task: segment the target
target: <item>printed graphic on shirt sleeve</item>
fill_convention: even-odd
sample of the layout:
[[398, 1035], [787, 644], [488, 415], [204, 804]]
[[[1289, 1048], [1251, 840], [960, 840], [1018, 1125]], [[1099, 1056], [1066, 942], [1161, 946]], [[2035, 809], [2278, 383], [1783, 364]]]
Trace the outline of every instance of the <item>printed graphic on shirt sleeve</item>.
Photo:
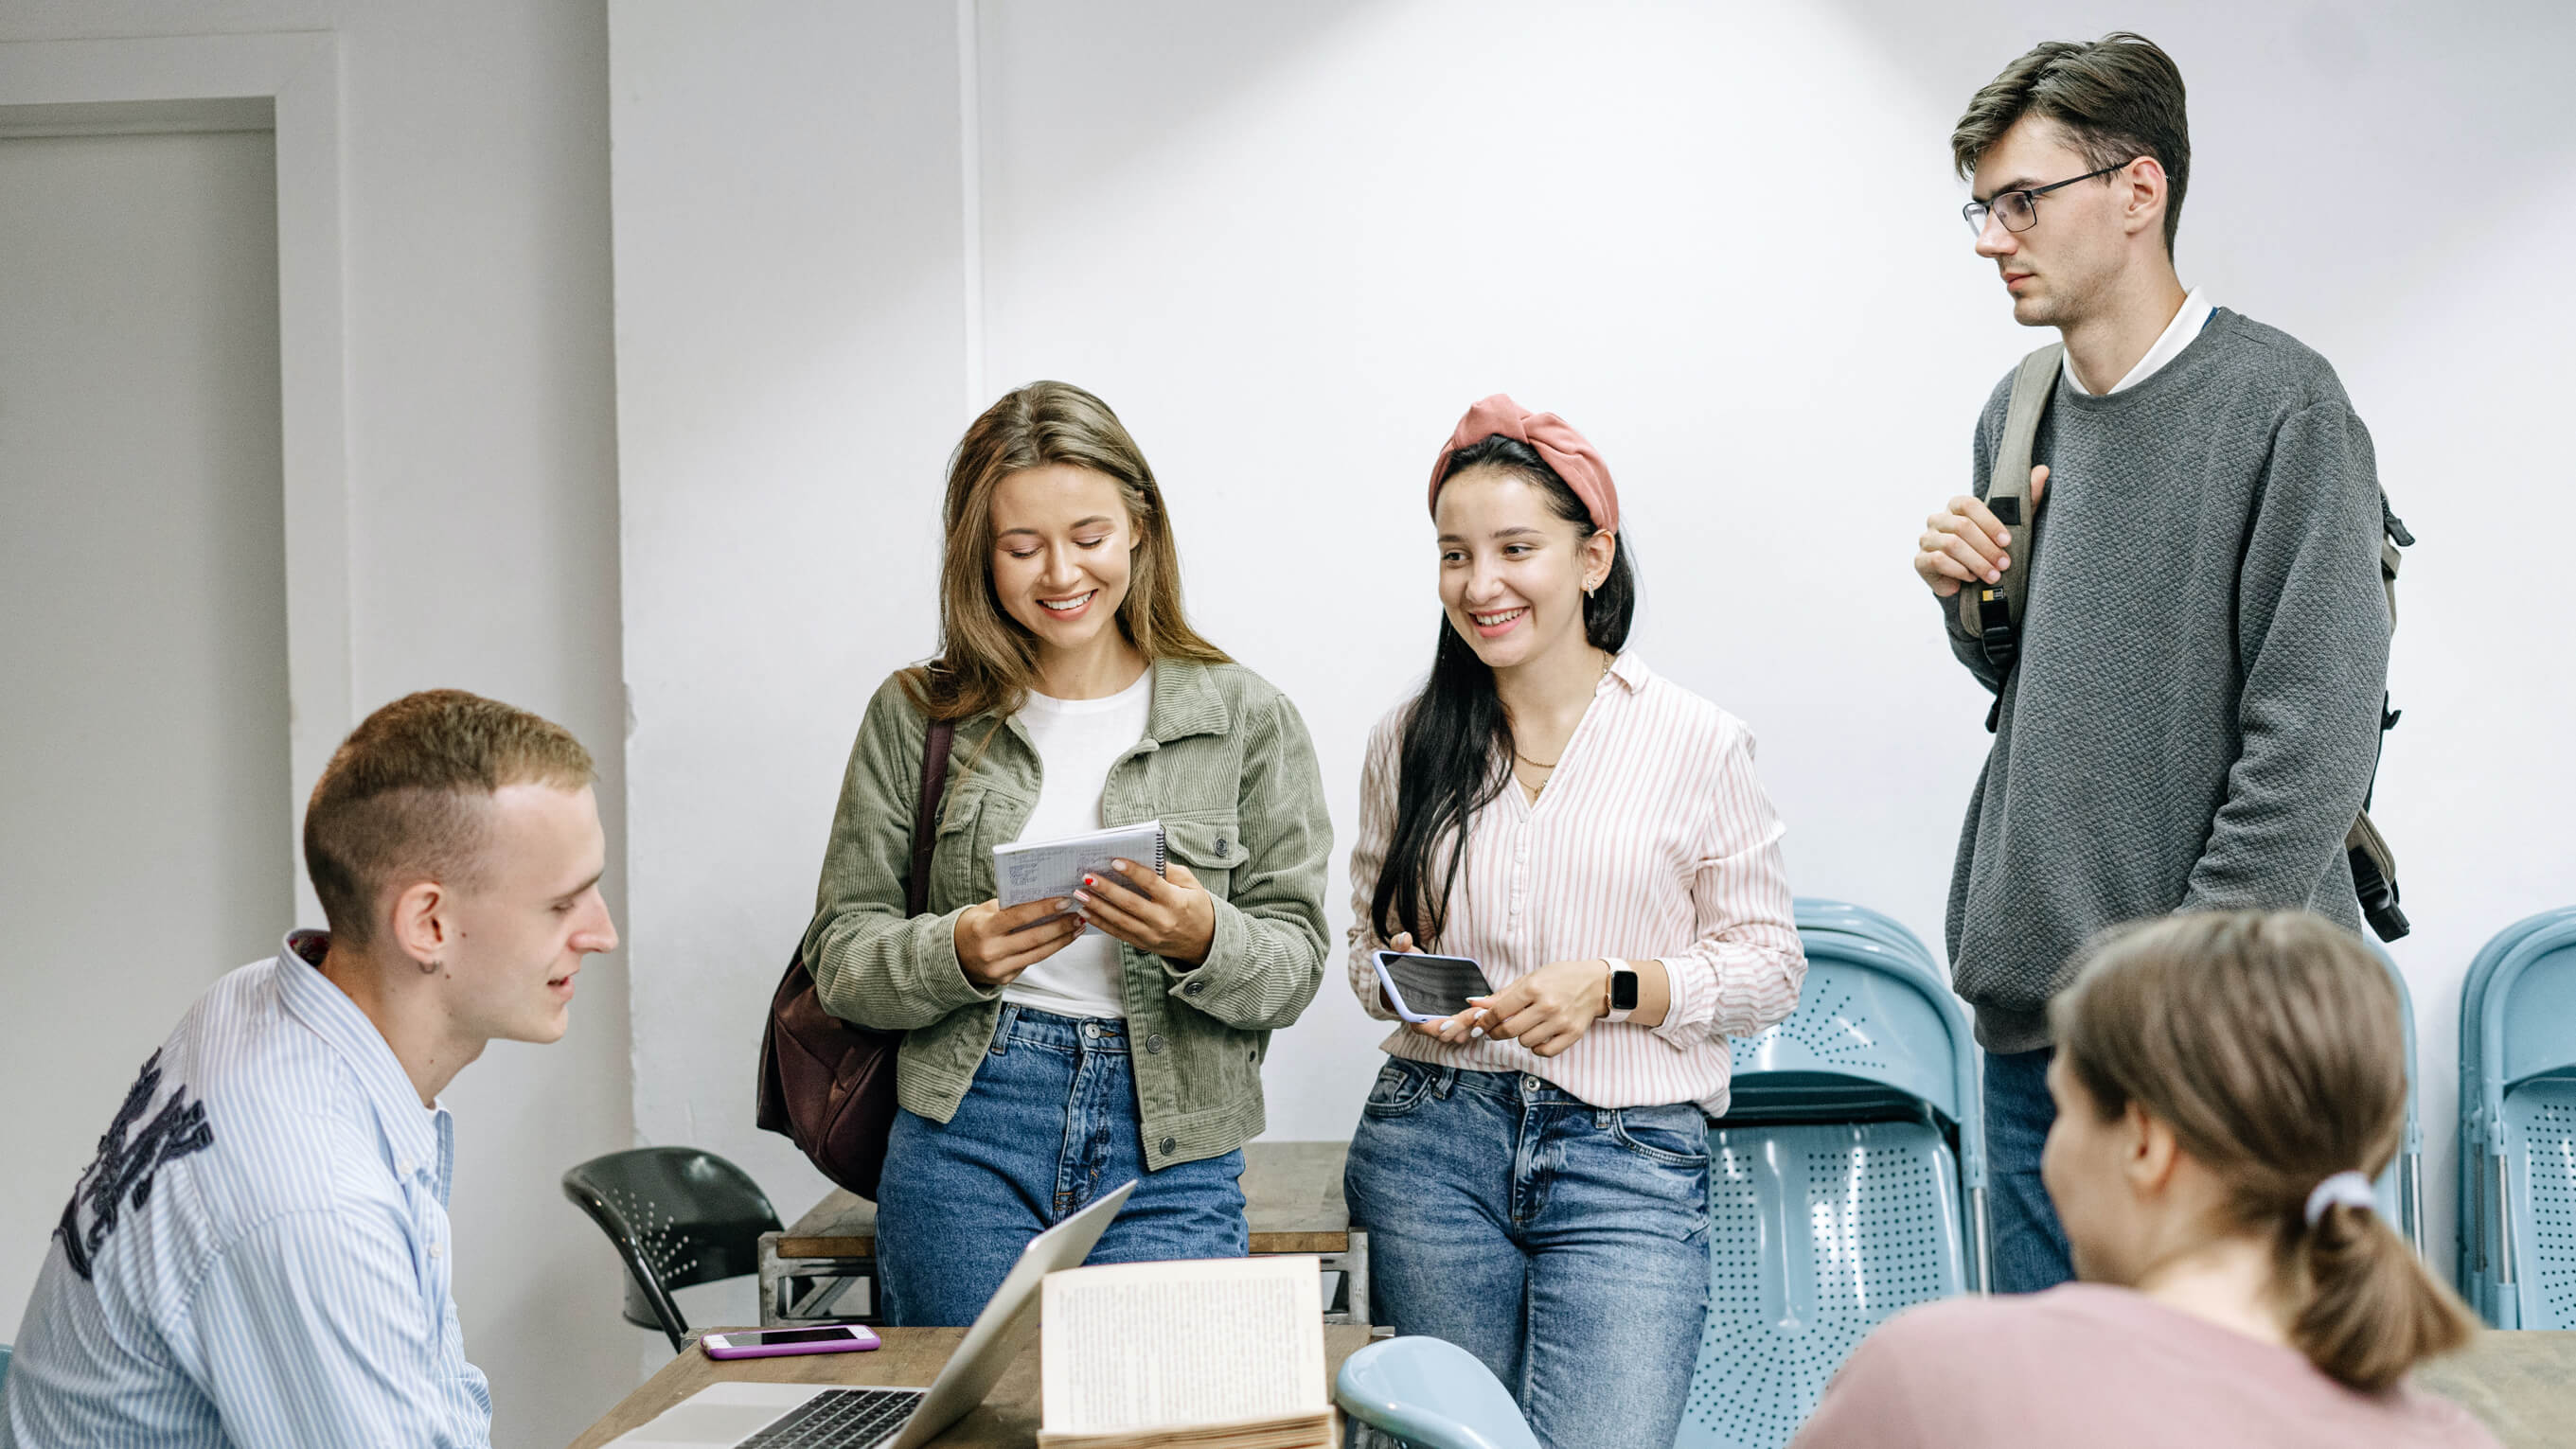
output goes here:
[[[117, 1225], [125, 1207], [141, 1208], [149, 1202], [155, 1175], [161, 1165], [212, 1146], [214, 1139], [202, 1102], [189, 1102], [184, 1084], [175, 1088], [157, 1113], [135, 1131], [164, 1079], [157, 1050], [147, 1061], [99, 1146], [97, 1158], [84, 1172], [56, 1230], [70, 1267], [85, 1280], [91, 1278], [94, 1257]], [[90, 1216], [86, 1228], [81, 1224], [84, 1207]]]

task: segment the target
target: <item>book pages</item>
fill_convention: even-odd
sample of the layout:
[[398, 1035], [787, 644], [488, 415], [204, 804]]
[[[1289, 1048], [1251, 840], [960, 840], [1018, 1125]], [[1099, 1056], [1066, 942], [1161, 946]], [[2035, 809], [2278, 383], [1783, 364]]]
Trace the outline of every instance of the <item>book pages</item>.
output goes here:
[[1295, 1256], [1097, 1266], [1051, 1273], [1044, 1283], [1042, 1317], [1043, 1445], [1072, 1447], [1094, 1440], [1129, 1444], [1235, 1446], [1247, 1449], [1323, 1444], [1333, 1419], [1325, 1384], [1320, 1266], [1313, 1256]]

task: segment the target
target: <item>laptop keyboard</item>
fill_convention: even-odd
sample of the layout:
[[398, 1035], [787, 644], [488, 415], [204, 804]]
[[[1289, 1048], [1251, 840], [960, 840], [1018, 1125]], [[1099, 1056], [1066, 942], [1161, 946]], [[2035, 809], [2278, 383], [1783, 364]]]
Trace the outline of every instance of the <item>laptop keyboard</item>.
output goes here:
[[894, 1436], [925, 1396], [919, 1390], [846, 1389], [825, 1391], [739, 1443], [738, 1449], [866, 1449]]

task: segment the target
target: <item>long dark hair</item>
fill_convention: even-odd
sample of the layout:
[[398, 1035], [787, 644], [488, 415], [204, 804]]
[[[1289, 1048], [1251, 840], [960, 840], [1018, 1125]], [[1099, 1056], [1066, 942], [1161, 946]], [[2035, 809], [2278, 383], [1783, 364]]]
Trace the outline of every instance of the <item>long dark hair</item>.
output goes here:
[[[1395, 822], [1373, 894], [1369, 920], [1381, 941], [1409, 931], [1424, 949], [1434, 948], [1446, 923], [1448, 903], [1463, 863], [1467, 824], [1474, 813], [1499, 796], [1508, 778], [1516, 740], [1497, 691], [1493, 673], [1443, 613], [1433, 665], [1421, 692], [1407, 708], [1401, 737]], [[1444, 482], [1478, 466], [1511, 472], [1540, 489], [1557, 517], [1575, 524], [1582, 539], [1599, 532], [1581, 499], [1531, 446], [1496, 434], [1452, 454], [1442, 475]], [[1590, 645], [1615, 655], [1625, 645], [1636, 607], [1635, 572], [1623, 538], [1604, 581], [1584, 600], [1585, 635]]]

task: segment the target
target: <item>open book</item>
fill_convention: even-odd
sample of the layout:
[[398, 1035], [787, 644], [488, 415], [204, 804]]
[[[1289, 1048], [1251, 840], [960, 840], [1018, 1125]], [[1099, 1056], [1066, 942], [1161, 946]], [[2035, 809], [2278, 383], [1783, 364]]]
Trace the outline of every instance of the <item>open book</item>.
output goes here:
[[1048, 1274], [1043, 1285], [1041, 1449], [1105, 1449], [1112, 1445], [1156, 1449], [1332, 1449], [1340, 1444], [1339, 1423], [1326, 1390], [1319, 1261], [1309, 1255], [1082, 1267]]

